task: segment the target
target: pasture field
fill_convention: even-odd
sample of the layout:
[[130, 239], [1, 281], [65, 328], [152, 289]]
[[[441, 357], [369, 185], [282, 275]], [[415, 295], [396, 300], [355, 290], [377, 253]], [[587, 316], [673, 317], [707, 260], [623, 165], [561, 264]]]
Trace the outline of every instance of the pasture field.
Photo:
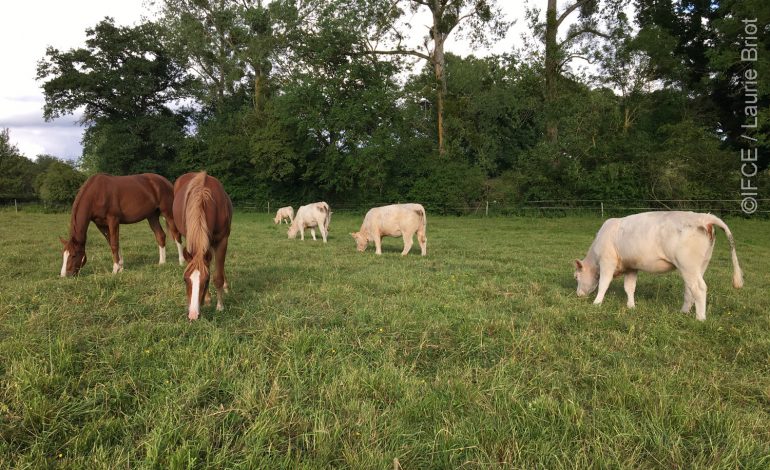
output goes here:
[[89, 233], [87, 264], [78, 278], [58, 278], [61, 262], [59, 236], [65, 236], [70, 215], [0, 212], [0, 468], [406, 468], [770, 468], [770, 222], [728, 218], [747, 283], [743, 290], [732, 289], [728, 244], [721, 230], [706, 279], [709, 289], [706, 322], [681, 314], [682, 282], [677, 274], [639, 276], [635, 311], [627, 310], [621, 280], [614, 280], [603, 306], [576, 297], [571, 260], [584, 255], [602, 220], [595, 217], [533, 218], [428, 217], [428, 257], [420, 257], [416, 242], [409, 257], [400, 257], [401, 239], [386, 239], [383, 256], [356, 252], [349, 232], [357, 230], [363, 215], [333, 214], [329, 243], [286, 239], [286, 226], [273, 226], [270, 214], [236, 213], [226, 266], [231, 290], [222, 313], [204, 307], [199, 322], [187, 322], [182, 272], [171, 245], [166, 266], [156, 266], [158, 253], [147, 223], [120, 227], [126, 272], [112, 276], [108, 245], [92, 224]]

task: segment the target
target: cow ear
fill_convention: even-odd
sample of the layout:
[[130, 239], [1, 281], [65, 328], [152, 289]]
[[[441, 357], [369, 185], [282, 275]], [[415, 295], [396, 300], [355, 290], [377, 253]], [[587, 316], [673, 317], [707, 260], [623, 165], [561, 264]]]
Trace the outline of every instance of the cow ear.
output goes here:
[[185, 260], [189, 263], [192, 259], [192, 256], [186, 248], [183, 248], [183, 256]]
[[576, 270], [581, 271], [583, 268], [583, 264], [580, 260], [576, 259], [575, 260], [574, 259], [575, 263]]
[[351, 237], [355, 239], [357, 234], [358, 233], [352, 232], [350, 233]]

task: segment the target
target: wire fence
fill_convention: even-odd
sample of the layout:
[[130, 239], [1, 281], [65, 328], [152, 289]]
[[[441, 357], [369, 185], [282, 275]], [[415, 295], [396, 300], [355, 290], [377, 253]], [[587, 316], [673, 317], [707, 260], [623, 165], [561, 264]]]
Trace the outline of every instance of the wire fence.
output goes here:
[[[572, 215], [597, 216], [603, 218], [627, 215], [641, 212], [667, 210], [685, 210], [699, 212], [706, 212], [728, 216], [751, 216], [761, 218], [770, 218], [770, 199], [757, 199], [757, 210], [752, 214], [745, 214], [741, 206], [742, 199], [681, 199], [659, 200], [610, 200], [588, 199], [562, 200], [535, 200], [517, 204], [485, 200], [470, 204], [460, 205], [436, 204], [424, 203], [427, 213], [483, 217], [521, 216], [536, 217], [560, 217]], [[72, 206], [63, 204], [46, 204], [36, 201], [0, 200], [0, 212], [30, 212], [49, 213], [68, 212]], [[300, 205], [312, 202], [307, 200], [301, 204], [283, 201], [236, 201], [233, 206], [237, 211], [274, 214], [279, 207], [292, 206], [296, 211]], [[333, 212], [342, 213], [363, 214], [371, 208], [405, 201], [358, 204], [329, 203]]]
[[[770, 214], [770, 199], [757, 199], [757, 210], [751, 214], [746, 214], [742, 208], [742, 199], [709, 199], [623, 200], [575, 199], [573, 200], [535, 200], [516, 204], [486, 200], [464, 205], [433, 204], [423, 203], [428, 213], [487, 217], [502, 216], [535, 216], [554, 217], [570, 215], [596, 215], [602, 218], [651, 211], [674, 210], [705, 212], [726, 215], [750, 215], [767, 218]], [[235, 204], [236, 209], [245, 212], [263, 212], [273, 214], [281, 207], [291, 206], [296, 210], [301, 205], [309, 203], [309, 200], [300, 204], [283, 201], [241, 202]], [[405, 201], [359, 204], [329, 203], [333, 212], [363, 214], [371, 208]]]

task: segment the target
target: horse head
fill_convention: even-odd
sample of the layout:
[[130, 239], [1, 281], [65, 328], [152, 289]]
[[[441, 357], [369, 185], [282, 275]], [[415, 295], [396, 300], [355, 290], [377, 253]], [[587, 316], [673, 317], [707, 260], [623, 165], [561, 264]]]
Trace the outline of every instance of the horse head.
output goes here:
[[74, 239], [66, 240], [60, 237], [60, 241], [63, 246], [63, 250], [62, 254], [63, 258], [63, 262], [60, 275], [62, 277], [77, 275], [82, 267], [87, 263], [87, 256], [85, 250], [85, 244], [76, 242]]
[[210, 276], [210, 272], [209, 268], [212, 257], [211, 251], [207, 251], [204, 256], [193, 257], [185, 248], [184, 255], [188, 263], [184, 273], [184, 279], [186, 286], [186, 291], [188, 310], [188, 320], [196, 320], [200, 312], [200, 307], [203, 303], [208, 291]]

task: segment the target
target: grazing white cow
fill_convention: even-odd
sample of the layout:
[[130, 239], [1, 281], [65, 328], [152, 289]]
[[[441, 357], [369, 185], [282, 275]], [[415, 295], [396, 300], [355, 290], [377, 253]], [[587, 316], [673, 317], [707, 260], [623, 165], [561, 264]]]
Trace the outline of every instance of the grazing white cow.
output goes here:
[[289, 239], [295, 239], [299, 232], [303, 241], [305, 228], [310, 228], [311, 234], [314, 241], [316, 240], [315, 231], [315, 227], [318, 227], [324, 243], [326, 243], [330, 220], [332, 212], [331, 212], [328, 204], [324, 202], [318, 202], [299, 207], [287, 233]]
[[284, 220], [288, 219], [287, 224], [293, 223], [294, 213], [294, 209], [290, 206], [286, 206], [288, 207], [283, 207], [278, 210], [274, 219], [274, 224], [281, 224]]
[[724, 230], [730, 245], [733, 268], [733, 286], [740, 289], [743, 285], [743, 278], [735, 249], [734, 238], [727, 225], [717, 217], [710, 214], [676, 211], [642, 213], [618, 219], [609, 219], [602, 225], [584, 260], [575, 260], [577, 287], [577, 295], [581, 297], [589, 295], [598, 286], [598, 292], [594, 304], [601, 304], [613, 276], [625, 275], [624, 287], [628, 297], [627, 306], [632, 309], [635, 305], [634, 296], [638, 271], [660, 273], [678, 269], [685, 283], [683, 312], [687, 314], [695, 303], [696, 318], [702, 322], [706, 317], [706, 299], [707, 287], [703, 278], [712, 254], [715, 238], [715, 226]]
[[421, 204], [395, 204], [370, 209], [366, 215], [359, 231], [350, 234], [356, 241], [358, 252], [364, 252], [370, 240], [375, 242], [376, 254], [381, 254], [381, 237], [386, 236], [394, 237], [403, 236], [404, 244], [402, 255], [407, 255], [413, 245], [413, 235], [417, 232], [417, 238], [420, 245], [422, 257], [426, 255], [427, 251], [426, 224], [426, 212]]

